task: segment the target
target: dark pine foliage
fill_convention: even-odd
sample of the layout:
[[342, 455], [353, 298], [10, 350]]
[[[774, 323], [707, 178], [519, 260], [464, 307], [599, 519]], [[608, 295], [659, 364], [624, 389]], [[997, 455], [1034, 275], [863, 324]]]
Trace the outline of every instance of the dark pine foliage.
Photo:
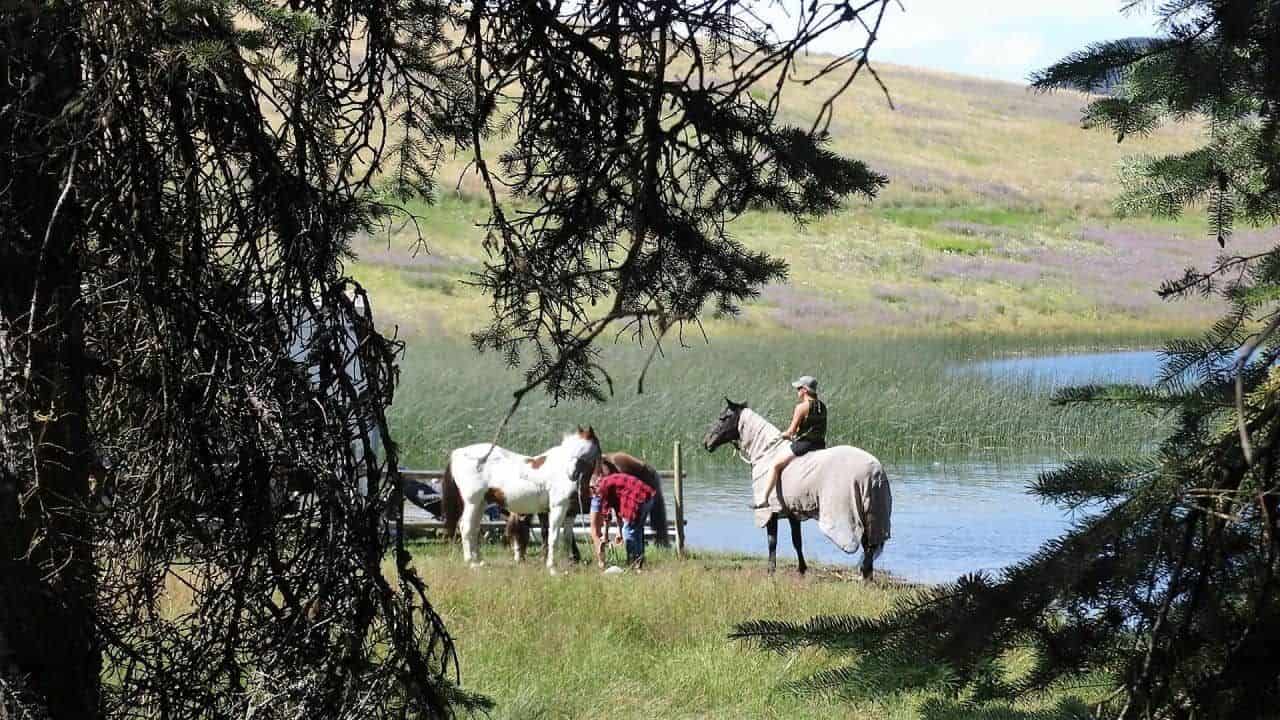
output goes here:
[[[1280, 534], [1276, 469], [1280, 447], [1280, 378], [1273, 369], [1280, 350], [1274, 331], [1280, 323], [1280, 249], [1254, 256], [1223, 255], [1208, 271], [1189, 270], [1160, 290], [1167, 297], [1216, 292], [1228, 301], [1229, 313], [1202, 338], [1171, 343], [1161, 383], [1156, 387], [1086, 387], [1060, 392], [1058, 403], [1104, 402], [1175, 415], [1176, 430], [1151, 457], [1132, 461], [1077, 461], [1042, 476], [1030, 490], [1046, 500], [1083, 511], [1072, 530], [998, 576], [971, 575], [903, 601], [881, 618], [817, 618], [807, 623], [748, 622], [733, 634], [774, 648], [814, 645], [867, 652], [905, 667], [941, 661], [948, 670], [944, 679], [968, 700], [1006, 698], [1075, 682], [1104, 685], [1094, 710], [1098, 716], [1121, 718], [1274, 718], [1280, 705]], [[1036, 87], [1094, 90], [1118, 76], [1119, 86], [1087, 107], [1084, 124], [1109, 130], [1122, 140], [1170, 120], [1206, 123], [1205, 145], [1183, 155], [1139, 159], [1129, 168], [1119, 210], [1174, 216], [1191, 204], [1206, 208], [1214, 240], [1229, 248], [1230, 233], [1237, 224], [1275, 224], [1280, 217], [1280, 3], [1184, 0], [1160, 5], [1164, 37], [1095, 44], [1035, 76]], [[865, 662], [803, 684], [810, 689], [852, 689]], [[1004, 652], [1029, 649], [1035, 661], [1028, 672], [1012, 676], [1000, 669]]]
[[[439, 5], [426, 2], [0, 2], [0, 382], [0, 717], [49, 718], [155, 717], [424, 717], [487, 704], [458, 690], [454, 647], [399, 544], [391, 566], [385, 509], [400, 507], [395, 454], [383, 411], [393, 394], [399, 344], [377, 332], [364, 291], [341, 272], [350, 236], [370, 228], [388, 210], [374, 199], [371, 183], [385, 170], [425, 193], [423, 170], [455, 133], [447, 121], [459, 70], [448, 62]], [[375, 134], [381, 123], [420, 104], [441, 114], [398, 124], [413, 151], [390, 157]]]
[[[577, 2], [559, 6], [522, 2], [477, 3], [468, 19], [463, 46], [470, 62], [477, 124], [473, 133], [475, 164], [493, 203], [486, 244], [491, 259], [473, 281], [493, 296], [494, 323], [474, 336], [475, 345], [526, 367], [527, 386], [516, 393], [514, 408], [528, 391], [544, 384], [552, 398], [598, 396], [609, 376], [599, 364], [596, 339], [609, 334], [657, 344], [669, 330], [696, 324], [706, 308], [716, 314], [732, 314], [764, 284], [784, 277], [782, 261], [747, 249], [728, 235], [727, 222], [749, 208], [773, 208], [799, 219], [833, 210], [848, 195], [874, 196], [887, 180], [860, 162], [838, 156], [826, 147], [831, 101], [807, 129], [778, 121], [788, 80], [807, 82], [841, 71], [847, 81], [869, 68], [867, 51], [888, 3], [804, 3], [792, 8], [784, 36], [760, 22], [753, 11], [771, 4], [713, 0], [700, 3]], [[800, 64], [797, 53], [811, 41], [849, 22], [870, 30], [866, 45], [818, 67]], [[494, 164], [484, 156], [489, 134], [503, 130], [511, 145]]]
[[[489, 704], [459, 689], [455, 648], [394, 530], [402, 503], [395, 455], [384, 412], [394, 393], [399, 343], [380, 333], [364, 290], [343, 272], [353, 235], [373, 231], [408, 197], [429, 197], [441, 153], [468, 152], [491, 193], [490, 262], [476, 280], [494, 295], [495, 323], [476, 340], [518, 362], [530, 347], [530, 388], [545, 384], [554, 397], [598, 393], [594, 343], [609, 327], [653, 340], [700, 317], [708, 303], [723, 313], [785, 271], [780, 261], [748, 252], [725, 234], [725, 221], [749, 207], [774, 207], [798, 217], [830, 210], [849, 193], [874, 194], [884, 178], [825, 149], [829, 104], [807, 130], [777, 123], [782, 87], [818, 74], [870, 72], [866, 56], [888, 0], [804, 4], [781, 36], [756, 19], [754, 3], [382, 0], [0, 0], [0, 628], [0, 718], [442, 718]], [[852, 22], [868, 30], [865, 45], [804, 76], [796, 57], [813, 38]], [[493, 157], [498, 134], [510, 140], [508, 151]]]

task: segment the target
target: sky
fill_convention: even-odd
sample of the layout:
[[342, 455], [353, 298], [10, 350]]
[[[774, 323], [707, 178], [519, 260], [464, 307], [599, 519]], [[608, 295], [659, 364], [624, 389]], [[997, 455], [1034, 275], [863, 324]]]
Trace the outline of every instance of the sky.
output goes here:
[[[1122, 15], [1122, 0], [980, 0], [974, 3], [961, 0], [901, 0], [905, 11], [893, 2], [882, 26], [879, 40], [870, 53], [873, 60], [1024, 83], [1028, 76], [1092, 42], [1135, 36], [1157, 35], [1153, 14], [1145, 10]], [[866, 33], [852, 27], [821, 39], [812, 49], [822, 52], [841, 52], [862, 45]]]

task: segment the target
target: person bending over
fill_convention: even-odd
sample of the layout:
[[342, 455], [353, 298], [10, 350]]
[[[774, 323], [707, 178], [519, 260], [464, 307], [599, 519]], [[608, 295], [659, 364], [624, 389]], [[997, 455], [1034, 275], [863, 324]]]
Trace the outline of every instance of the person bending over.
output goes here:
[[622, 535], [626, 550], [628, 563], [634, 568], [642, 567], [645, 553], [644, 524], [655, 503], [656, 491], [638, 478], [625, 473], [616, 472], [598, 477], [593, 489], [590, 510], [590, 529], [598, 567], [604, 569], [604, 539], [601, 532], [606, 513], [612, 510], [620, 518]]

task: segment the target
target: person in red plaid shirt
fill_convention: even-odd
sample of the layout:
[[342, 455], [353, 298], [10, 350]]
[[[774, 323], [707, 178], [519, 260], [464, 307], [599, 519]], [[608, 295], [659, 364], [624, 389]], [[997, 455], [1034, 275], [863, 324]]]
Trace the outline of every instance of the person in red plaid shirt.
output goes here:
[[600, 567], [604, 568], [603, 540], [601, 529], [605, 514], [612, 510], [621, 520], [621, 528], [627, 554], [628, 563], [637, 568], [642, 566], [645, 552], [644, 525], [649, 514], [655, 503], [656, 491], [641, 480], [629, 474], [617, 472], [599, 477], [593, 488], [590, 510], [590, 526], [597, 562]]

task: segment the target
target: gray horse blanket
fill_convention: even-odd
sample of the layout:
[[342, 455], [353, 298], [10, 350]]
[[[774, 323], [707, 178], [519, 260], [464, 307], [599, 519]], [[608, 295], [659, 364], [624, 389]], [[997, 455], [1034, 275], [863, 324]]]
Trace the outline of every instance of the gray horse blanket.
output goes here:
[[[822, 532], [846, 553], [854, 553], [866, 546], [877, 554], [890, 535], [892, 500], [889, 482], [881, 463], [867, 451], [849, 446], [837, 446], [807, 454], [792, 461], [783, 472], [779, 485], [790, 512], [805, 519], [816, 519]], [[786, 445], [779, 443], [752, 462], [753, 505], [763, 500], [774, 458]], [[767, 427], [740, 428], [741, 435], [746, 438], [750, 429], [756, 431], [756, 437], [767, 436], [770, 430], [777, 431], [760, 416], [744, 409], [743, 417], [750, 413], [754, 418], [740, 417], [740, 426], [760, 421]], [[776, 491], [770, 498], [770, 507], [755, 510], [755, 521], [759, 527], [765, 526], [773, 513], [782, 511]]]

